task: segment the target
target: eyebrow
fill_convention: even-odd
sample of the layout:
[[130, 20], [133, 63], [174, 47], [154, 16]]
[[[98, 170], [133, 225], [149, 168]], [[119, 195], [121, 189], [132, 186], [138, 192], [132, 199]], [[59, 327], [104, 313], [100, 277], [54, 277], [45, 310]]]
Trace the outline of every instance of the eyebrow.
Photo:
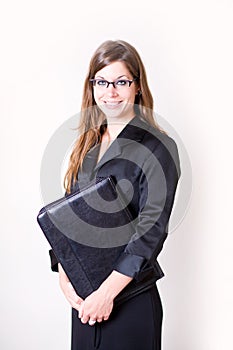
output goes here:
[[[126, 75], [122, 75], [118, 77], [114, 80], [117, 80], [123, 77], [127, 77], [125, 78], [129, 79]], [[94, 79], [99, 78], [105, 80], [106, 80], [104, 77], [98, 76]]]

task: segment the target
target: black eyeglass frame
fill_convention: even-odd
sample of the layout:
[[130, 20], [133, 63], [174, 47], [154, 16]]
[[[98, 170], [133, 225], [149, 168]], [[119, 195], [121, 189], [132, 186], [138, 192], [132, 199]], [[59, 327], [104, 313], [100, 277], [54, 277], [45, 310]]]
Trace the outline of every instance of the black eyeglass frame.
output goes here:
[[[133, 82], [138, 80], [138, 78], [135, 78], [131, 80], [127, 79], [118, 79], [112, 82], [110, 82], [104, 79], [90, 79], [89, 81], [93, 83], [93, 86], [95, 86], [97, 81], [103, 81], [107, 83], [106, 88], [108, 88], [111, 83], [115, 89], [116, 88], [115, 84], [119, 81], [123, 81], [128, 82], [129, 85], [127, 86], [130, 87]], [[103, 87], [105, 87], [104, 85]]]

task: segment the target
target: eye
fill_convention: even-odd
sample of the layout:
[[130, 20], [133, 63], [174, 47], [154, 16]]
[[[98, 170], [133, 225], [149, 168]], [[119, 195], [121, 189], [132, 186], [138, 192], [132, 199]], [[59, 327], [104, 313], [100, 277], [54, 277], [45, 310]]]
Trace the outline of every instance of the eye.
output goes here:
[[106, 86], [107, 85], [107, 81], [105, 80], [96, 80], [96, 84], [99, 86]]
[[123, 86], [127, 85], [127, 80], [118, 80], [114, 83], [118, 86]]

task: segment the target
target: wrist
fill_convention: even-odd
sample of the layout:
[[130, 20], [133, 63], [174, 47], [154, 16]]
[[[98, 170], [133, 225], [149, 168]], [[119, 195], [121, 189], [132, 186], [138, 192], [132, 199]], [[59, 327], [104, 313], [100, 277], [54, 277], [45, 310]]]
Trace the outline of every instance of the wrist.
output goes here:
[[102, 297], [106, 300], [113, 301], [117, 295], [118, 294], [116, 290], [111, 286], [108, 284], [104, 282], [103, 282], [99, 288], [98, 287], [98, 291]]
[[113, 271], [108, 277], [101, 285], [98, 289], [101, 294], [102, 295], [109, 299], [113, 300], [132, 280], [133, 278], [122, 274], [116, 271]]

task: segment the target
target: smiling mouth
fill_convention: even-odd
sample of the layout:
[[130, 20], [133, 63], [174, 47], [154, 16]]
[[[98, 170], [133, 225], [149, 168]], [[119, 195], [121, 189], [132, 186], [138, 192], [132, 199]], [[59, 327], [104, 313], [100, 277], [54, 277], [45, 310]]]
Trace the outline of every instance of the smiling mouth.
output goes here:
[[107, 101], [104, 102], [104, 103], [106, 107], [112, 109], [116, 108], [120, 105], [122, 101], [113, 101], [115, 102], [111, 101], [113, 102]]

